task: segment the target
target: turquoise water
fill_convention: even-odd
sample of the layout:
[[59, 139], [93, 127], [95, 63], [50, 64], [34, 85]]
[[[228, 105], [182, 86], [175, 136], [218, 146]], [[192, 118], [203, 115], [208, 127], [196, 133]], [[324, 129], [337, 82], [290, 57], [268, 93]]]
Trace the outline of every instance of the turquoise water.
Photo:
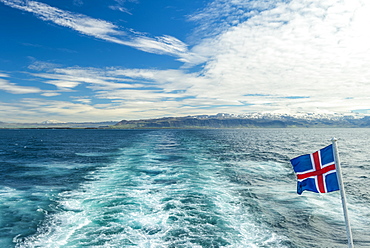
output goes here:
[[329, 144], [333, 136], [338, 137], [352, 230], [356, 247], [370, 247], [370, 184], [370, 150], [367, 146], [370, 135], [369, 129], [239, 129], [230, 130], [0, 130], [0, 247], [325, 247], [346, 247], [346, 237], [339, 192], [320, 195], [309, 192], [297, 196], [295, 177], [289, 161], [293, 157], [312, 152]]

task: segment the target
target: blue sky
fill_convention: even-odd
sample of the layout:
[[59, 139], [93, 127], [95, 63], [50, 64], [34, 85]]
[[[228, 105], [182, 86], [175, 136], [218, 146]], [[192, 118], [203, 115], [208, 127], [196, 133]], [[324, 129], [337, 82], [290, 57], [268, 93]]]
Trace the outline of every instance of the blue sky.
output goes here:
[[193, 115], [201, 114], [262, 112], [281, 113], [311, 112], [320, 113], [346, 113], [357, 112], [367, 114], [370, 107], [370, 31], [367, 26], [370, 21], [370, 2], [354, 0], [302, 0], [278, 1], [260, 0], [256, 1], [238, 0], [108, 0], [104, 1], [90, 0], [44, 0], [36, 1], [14, 0], [0, 0], [0, 121], [19, 122], [38, 122], [48, 120], [71, 121], [101, 121]]

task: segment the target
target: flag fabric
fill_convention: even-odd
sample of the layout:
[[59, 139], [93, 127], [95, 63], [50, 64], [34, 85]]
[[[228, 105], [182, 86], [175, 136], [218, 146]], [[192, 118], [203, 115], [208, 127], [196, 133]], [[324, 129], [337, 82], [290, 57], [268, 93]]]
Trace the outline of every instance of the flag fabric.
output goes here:
[[292, 165], [297, 177], [297, 193], [301, 195], [304, 190], [312, 191], [318, 193], [325, 193], [334, 191], [339, 190], [339, 186], [337, 178], [336, 166], [334, 161], [333, 146], [334, 145], [330, 145], [322, 149], [311, 154], [302, 155], [291, 160]]

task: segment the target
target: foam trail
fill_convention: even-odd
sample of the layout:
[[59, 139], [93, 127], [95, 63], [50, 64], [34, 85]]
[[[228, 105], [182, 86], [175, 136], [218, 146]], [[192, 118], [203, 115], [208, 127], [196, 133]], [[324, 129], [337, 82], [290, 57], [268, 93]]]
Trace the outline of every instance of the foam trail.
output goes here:
[[250, 192], [248, 184], [233, 182], [225, 169], [225, 165], [208, 156], [207, 151], [201, 152], [202, 146], [195, 141], [189, 141], [184, 145], [173, 135], [164, 136], [151, 133], [142, 136], [140, 142], [133, 142], [132, 147], [123, 149], [122, 154], [114, 163], [91, 172], [77, 190], [60, 193], [56, 199], [57, 203], [56, 211], [47, 215], [44, 222], [38, 229], [37, 234], [21, 239], [15, 239], [18, 247], [79, 247], [83, 246], [96, 247], [125, 247], [129, 246], [146, 247], [288, 247], [283, 244], [287, 240], [283, 235], [278, 235], [266, 225], [256, 219], [250, 203], [243, 192]]

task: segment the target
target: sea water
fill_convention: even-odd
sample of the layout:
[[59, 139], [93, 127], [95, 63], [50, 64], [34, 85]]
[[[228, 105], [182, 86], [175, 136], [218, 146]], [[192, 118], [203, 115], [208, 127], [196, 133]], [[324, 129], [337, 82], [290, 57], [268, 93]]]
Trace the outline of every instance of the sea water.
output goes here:
[[313, 152], [329, 144], [332, 137], [337, 137], [354, 241], [356, 247], [370, 247], [370, 149], [368, 144], [370, 139], [370, 129], [224, 129], [220, 130], [0, 130], [0, 247], [215, 247], [347, 247], [346, 231], [339, 192], [320, 194], [305, 191], [302, 196], [296, 195], [296, 180], [289, 161], [293, 157]]

